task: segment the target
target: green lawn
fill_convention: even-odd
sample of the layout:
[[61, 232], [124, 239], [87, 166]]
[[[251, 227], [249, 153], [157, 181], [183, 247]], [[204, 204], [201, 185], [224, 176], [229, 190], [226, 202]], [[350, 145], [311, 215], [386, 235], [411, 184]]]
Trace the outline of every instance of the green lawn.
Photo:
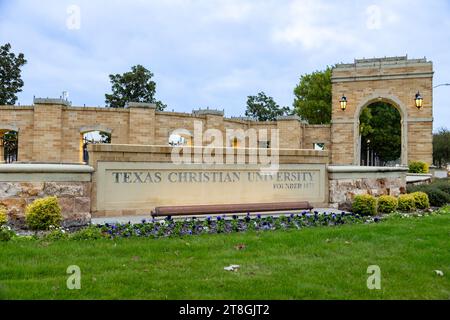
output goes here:
[[[418, 218], [396, 219], [368, 225], [346, 225], [338, 227], [320, 227], [291, 231], [281, 231], [224, 235], [211, 235], [155, 240], [139, 238], [132, 239], [79, 241], [65, 240], [51, 242], [41, 241], [13, 241], [0, 244], [0, 299], [7, 299], [450, 299], [450, 214]], [[81, 290], [67, 290], [66, 285], [68, 265], [77, 265], [82, 269]], [[366, 285], [368, 265], [378, 265], [381, 269], [381, 290], [368, 290]], [[223, 271], [224, 266], [239, 264], [242, 268], [237, 272]], [[245, 244], [245, 248], [239, 251], [234, 247], [239, 244]], [[436, 275], [434, 269], [443, 270], [444, 276]]]

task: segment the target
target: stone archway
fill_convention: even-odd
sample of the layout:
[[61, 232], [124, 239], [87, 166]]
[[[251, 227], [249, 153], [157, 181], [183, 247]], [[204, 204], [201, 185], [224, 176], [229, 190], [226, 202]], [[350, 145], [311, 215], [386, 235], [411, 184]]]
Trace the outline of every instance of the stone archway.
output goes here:
[[363, 110], [373, 104], [377, 102], [384, 102], [389, 104], [398, 110], [400, 114], [401, 120], [401, 165], [408, 165], [408, 148], [407, 150], [408, 142], [408, 115], [406, 107], [402, 103], [398, 98], [392, 95], [380, 95], [374, 94], [366, 98], [365, 102], [361, 103], [356, 109], [355, 114], [353, 125], [354, 139], [354, 157], [353, 165], [360, 165], [361, 147], [361, 143], [359, 131], [360, 123], [360, 117]]
[[[359, 118], [362, 110], [369, 105], [378, 101], [384, 101], [395, 107], [401, 115], [401, 130], [402, 134], [401, 165], [407, 165], [409, 161], [420, 160], [432, 164], [432, 134], [433, 116], [432, 112], [433, 90], [433, 63], [424, 59], [409, 59], [405, 56], [401, 57], [377, 58], [371, 59], [356, 59], [352, 64], [337, 64], [332, 70], [332, 110], [331, 133], [331, 163], [337, 165], [360, 165]], [[414, 97], [419, 90], [423, 98], [423, 106], [420, 110], [415, 106]], [[347, 99], [347, 106], [346, 110], [341, 110], [339, 101], [344, 94]]]

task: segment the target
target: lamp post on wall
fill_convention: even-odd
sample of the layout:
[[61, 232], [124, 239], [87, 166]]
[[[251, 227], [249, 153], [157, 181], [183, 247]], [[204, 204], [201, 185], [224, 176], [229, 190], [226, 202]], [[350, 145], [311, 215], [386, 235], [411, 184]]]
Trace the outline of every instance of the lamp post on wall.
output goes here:
[[444, 84], [440, 84], [433, 87], [434, 88], [436, 88], [442, 86], [450, 86], [450, 83], [442, 83]]

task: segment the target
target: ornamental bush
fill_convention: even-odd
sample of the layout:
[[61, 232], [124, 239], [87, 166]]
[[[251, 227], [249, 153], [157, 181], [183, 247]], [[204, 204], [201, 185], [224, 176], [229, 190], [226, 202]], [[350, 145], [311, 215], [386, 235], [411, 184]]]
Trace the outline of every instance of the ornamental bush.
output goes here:
[[402, 212], [410, 212], [415, 210], [415, 199], [413, 195], [411, 194], [403, 194], [405, 195], [400, 195], [398, 199], [398, 210]]
[[7, 212], [5, 207], [1, 206], [0, 207], [0, 227], [6, 224], [8, 220], [7, 217]]
[[418, 191], [410, 194], [414, 197], [415, 203], [415, 207], [418, 209], [426, 209], [430, 207], [429, 199], [427, 194], [424, 192]]
[[70, 236], [70, 239], [75, 240], [94, 240], [102, 238], [103, 236], [101, 229], [93, 225], [91, 225], [78, 231], [74, 233]]
[[378, 212], [383, 213], [391, 213], [396, 211], [398, 206], [398, 199], [393, 196], [385, 195], [378, 197]]
[[427, 173], [429, 172], [429, 168], [428, 164], [422, 161], [411, 161], [409, 164], [409, 172], [412, 173]]
[[441, 207], [445, 205], [450, 203], [450, 196], [449, 194], [434, 186], [429, 186], [423, 190], [428, 195], [429, 201], [431, 206], [437, 207]]
[[432, 185], [446, 193], [450, 195], [450, 181], [447, 179], [439, 179], [441, 180], [436, 180]]
[[27, 206], [25, 213], [25, 219], [26, 223], [30, 229], [35, 230], [48, 230], [52, 226], [56, 227], [60, 225], [62, 218], [61, 209], [58, 203], [57, 197], [53, 196], [40, 199], [37, 199]]
[[377, 209], [377, 202], [376, 198], [371, 195], [366, 194], [364, 195], [356, 195], [352, 204], [352, 210], [353, 212], [364, 216], [371, 215], [376, 215]]

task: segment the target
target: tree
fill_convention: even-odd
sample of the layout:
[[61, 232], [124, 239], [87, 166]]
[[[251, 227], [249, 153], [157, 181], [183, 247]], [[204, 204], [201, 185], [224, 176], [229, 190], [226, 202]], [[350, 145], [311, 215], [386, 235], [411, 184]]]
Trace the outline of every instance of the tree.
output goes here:
[[382, 102], [378, 102], [370, 105], [361, 112], [360, 119], [361, 149], [363, 153], [368, 148], [374, 152], [382, 163], [385, 164], [390, 161], [394, 161], [400, 158], [401, 154], [401, 116], [397, 109], [389, 104]]
[[433, 134], [433, 164], [439, 167], [445, 166], [448, 163], [450, 163], [450, 130], [444, 128], [440, 128], [437, 133]]
[[25, 65], [27, 62], [24, 57], [24, 53], [20, 53], [16, 56], [14, 53], [10, 52], [11, 46], [8, 42], [6, 44], [0, 47], [0, 105], [14, 105], [18, 99], [16, 95], [17, 93], [22, 91], [21, 87], [22, 88], [24, 84], [23, 80], [21, 78], [21, 67]]
[[310, 74], [306, 74], [301, 76], [299, 84], [295, 87], [294, 92], [295, 97], [293, 105], [296, 114], [311, 124], [327, 124], [331, 122], [332, 100], [332, 92], [331, 75], [332, 71], [331, 67], [327, 67], [327, 69], [323, 71], [317, 71]]
[[286, 115], [290, 113], [289, 107], [281, 107], [276, 103], [272, 97], [268, 96], [263, 92], [259, 92], [257, 96], [248, 96], [247, 103], [247, 108], [244, 115], [257, 119], [259, 121], [274, 121], [279, 116]]
[[162, 102], [155, 99], [156, 87], [156, 83], [152, 80], [153, 73], [141, 65], [136, 65], [131, 68], [131, 72], [127, 72], [122, 74], [113, 74], [109, 75], [112, 86], [112, 94], [105, 94], [106, 102], [107, 106], [115, 108], [124, 108], [127, 102], [138, 102], [155, 103], [157, 107], [157, 110], [163, 110], [167, 107]]

